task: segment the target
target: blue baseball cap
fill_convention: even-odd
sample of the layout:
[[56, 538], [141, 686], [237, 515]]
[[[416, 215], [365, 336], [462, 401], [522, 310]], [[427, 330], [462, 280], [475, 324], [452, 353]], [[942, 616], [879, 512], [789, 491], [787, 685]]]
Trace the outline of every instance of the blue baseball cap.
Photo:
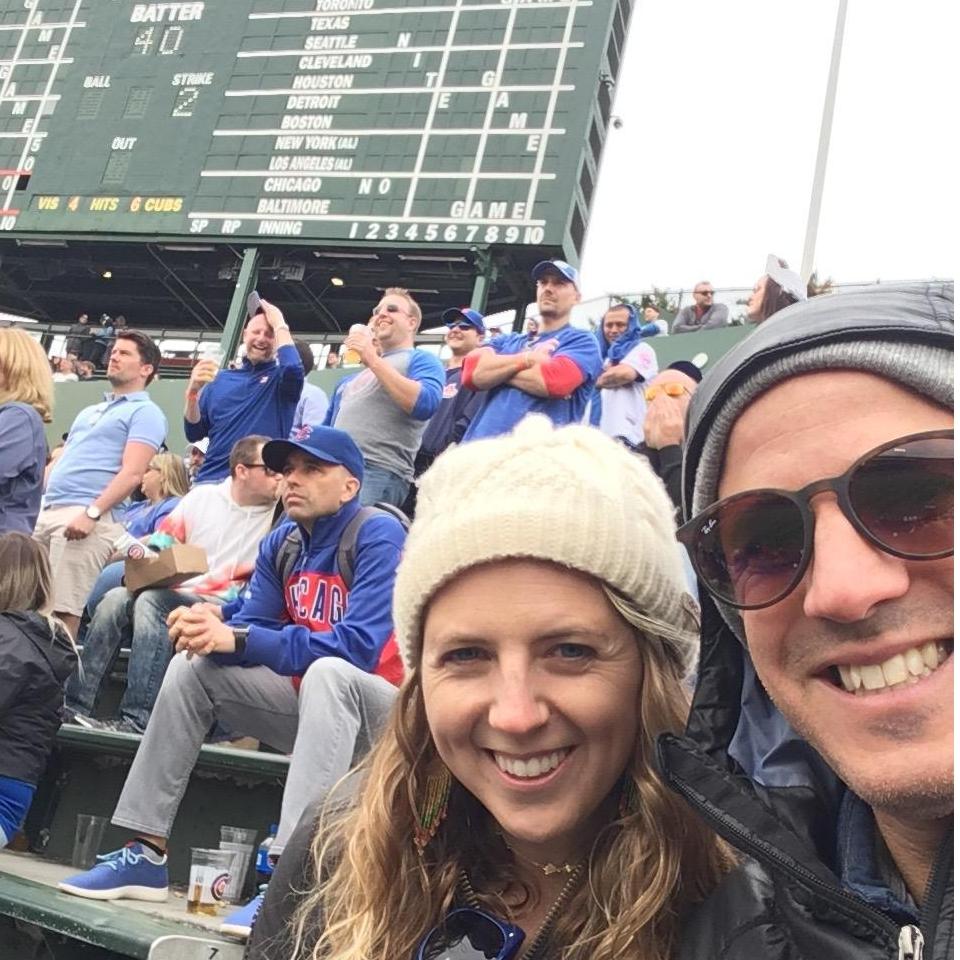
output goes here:
[[547, 270], [552, 270], [559, 273], [568, 281], [572, 283], [579, 292], [579, 274], [577, 269], [564, 261], [558, 260], [548, 260], [542, 261], [536, 264], [531, 271], [531, 275], [534, 280], [539, 280]]
[[272, 440], [265, 444], [262, 450], [262, 458], [268, 468], [277, 472], [282, 471], [291, 452], [300, 451], [323, 462], [341, 465], [362, 484], [364, 475], [364, 464], [361, 452], [354, 440], [344, 431], [330, 427], [305, 425], [294, 432], [290, 439], [282, 440]]
[[460, 308], [449, 308], [442, 313], [441, 317], [442, 321], [446, 326], [451, 326], [465, 321], [471, 324], [481, 334], [485, 333], [485, 328], [483, 316], [478, 312], [467, 307]]

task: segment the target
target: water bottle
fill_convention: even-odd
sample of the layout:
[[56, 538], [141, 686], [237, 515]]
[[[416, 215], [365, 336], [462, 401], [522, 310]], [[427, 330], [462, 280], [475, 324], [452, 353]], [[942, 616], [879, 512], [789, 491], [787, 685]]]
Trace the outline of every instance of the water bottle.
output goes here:
[[255, 865], [257, 882], [258, 886], [268, 882], [274, 870], [274, 867], [269, 858], [269, 851], [276, 838], [278, 824], [271, 824], [269, 830], [268, 836], [262, 841], [258, 848]]
[[135, 560], [147, 557], [156, 557], [158, 554], [153, 550], [125, 531], [113, 543], [113, 547], [114, 551], [125, 559], [130, 559]]

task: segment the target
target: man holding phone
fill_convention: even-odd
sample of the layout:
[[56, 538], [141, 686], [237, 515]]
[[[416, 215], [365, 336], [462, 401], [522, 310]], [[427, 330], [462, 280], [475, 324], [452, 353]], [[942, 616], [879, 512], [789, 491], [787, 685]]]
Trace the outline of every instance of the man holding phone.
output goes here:
[[220, 370], [216, 361], [202, 360], [194, 367], [185, 393], [184, 429], [187, 440], [194, 443], [209, 436], [209, 445], [205, 459], [195, 478], [196, 483], [217, 482], [228, 476], [230, 451], [237, 440], [253, 433], [277, 439], [286, 438], [290, 431], [305, 378], [303, 365], [281, 311], [253, 292], [248, 299], [248, 319], [243, 334], [245, 356], [238, 370]]

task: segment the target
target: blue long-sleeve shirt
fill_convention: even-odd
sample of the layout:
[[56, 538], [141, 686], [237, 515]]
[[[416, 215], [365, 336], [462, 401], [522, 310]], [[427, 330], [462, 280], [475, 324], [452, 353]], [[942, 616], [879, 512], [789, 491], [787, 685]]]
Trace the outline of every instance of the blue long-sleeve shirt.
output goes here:
[[358, 500], [351, 501], [332, 516], [317, 519], [309, 532], [300, 526], [301, 551], [285, 583], [280, 582], [276, 555], [296, 524], [288, 521], [274, 530], [261, 543], [253, 576], [243, 596], [223, 609], [224, 620], [232, 626], [250, 627], [243, 654], [214, 654], [217, 661], [248, 666], [265, 665], [280, 675], [301, 676], [313, 661], [323, 656], [338, 656], [366, 671], [378, 673], [397, 683], [403, 673], [393, 637], [392, 598], [395, 575], [406, 533], [400, 522], [386, 513], [366, 519], [359, 531], [352, 585], [348, 592], [337, 567], [337, 552], [344, 529], [360, 508]]
[[341, 379], [336, 385], [332, 394], [326, 414], [323, 421], [323, 426], [332, 426], [339, 412], [344, 389], [351, 380], [355, 378], [358, 374], [351, 374]]
[[184, 419], [184, 431], [188, 441], [195, 442], [209, 436], [210, 442], [204, 462], [197, 474], [196, 482], [220, 481], [228, 476], [230, 451], [237, 440], [256, 433], [280, 440], [289, 435], [304, 382], [304, 367], [295, 346], [289, 345], [278, 348], [276, 360], [253, 364], [245, 358], [239, 370], [221, 370], [215, 379], [203, 388], [199, 397], [200, 419], [195, 425]]

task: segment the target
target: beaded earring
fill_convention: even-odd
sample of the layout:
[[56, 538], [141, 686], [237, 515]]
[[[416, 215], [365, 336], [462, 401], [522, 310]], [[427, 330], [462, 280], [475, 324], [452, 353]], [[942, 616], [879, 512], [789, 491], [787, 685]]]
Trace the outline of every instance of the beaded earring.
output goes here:
[[416, 813], [416, 824], [414, 830], [414, 842], [420, 856], [433, 838], [446, 815], [452, 780], [451, 775], [445, 764], [438, 760], [436, 768], [427, 775], [424, 794], [419, 804], [419, 809]]

